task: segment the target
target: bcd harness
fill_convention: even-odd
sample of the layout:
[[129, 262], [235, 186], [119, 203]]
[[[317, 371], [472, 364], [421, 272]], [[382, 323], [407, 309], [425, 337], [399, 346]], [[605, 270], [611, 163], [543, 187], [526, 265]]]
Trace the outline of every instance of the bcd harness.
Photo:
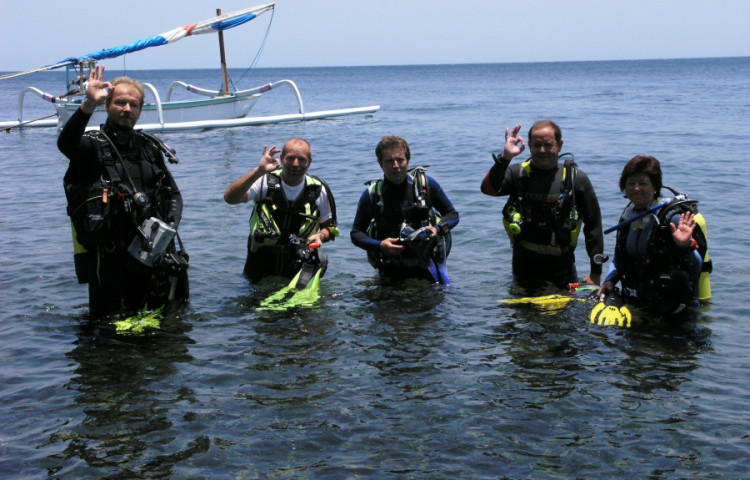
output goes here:
[[[688, 199], [687, 195], [678, 193], [674, 188], [663, 186], [675, 195], [667, 204], [645, 220], [651, 219], [652, 222], [646, 245], [645, 258], [640, 261], [627, 261], [627, 241], [630, 230], [637, 222], [630, 223], [618, 229], [615, 256], [618, 274], [621, 278], [625, 293], [637, 291], [640, 300], [659, 306], [665, 312], [677, 311], [696, 295], [695, 288], [699, 288], [690, 276], [689, 256], [693, 250], [697, 251], [702, 261], [700, 276], [708, 281], [707, 276], [712, 272], [712, 263], [708, 256], [707, 239], [705, 229], [705, 220], [698, 211], [697, 205], [698, 201]], [[670, 225], [673, 217], [686, 212], [694, 213], [697, 225], [693, 232], [693, 241], [688, 250], [680, 250], [675, 248]], [[627, 212], [633, 208], [630, 203], [621, 216], [621, 220], [627, 220]], [[710, 285], [707, 297], [700, 300], [710, 299]]]
[[331, 190], [322, 179], [311, 175], [305, 175], [305, 185], [301, 194], [291, 202], [287, 198], [281, 183], [281, 170], [266, 174], [267, 192], [264, 198], [256, 203], [250, 218], [250, 233], [249, 240], [251, 252], [256, 252], [262, 247], [269, 247], [275, 250], [286, 250], [289, 246], [307, 238], [319, 229], [320, 212], [315, 203], [325, 185], [332, 216], [331, 220], [332, 240], [337, 234], [337, 221], [335, 201]]
[[[367, 230], [368, 236], [379, 240], [388, 236], [403, 237], [406, 232], [410, 233], [428, 225], [436, 227], [440, 222], [441, 218], [432, 206], [426, 170], [427, 166], [417, 166], [408, 171], [407, 181], [411, 186], [406, 188], [401, 203], [401, 214], [403, 218], [403, 223], [399, 225], [385, 225], [384, 214], [384, 204], [382, 192], [383, 186], [383, 178], [370, 180], [364, 183], [368, 186], [370, 197], [370, 205], [375, 207], [368, 213], [372, 219]], [[375, 251], [367, 250], [368, 259], [372, 266], [379, 269], [386, 260], [400, 263], [404, 266], [409, 267], [419, 264], [416, 260], [405, 258], [384, 258], [379, 250]], [[446, 256], [449, 254], [452, 244], [451, 231], [439, 229], [442, 233], [432, 255]]]
[[[165, 181], [167, 168], [163, 156], [157, 154], [157, 149], [164, 153], [173, 164], [179, 162], [174, 151], [158, 138], [141, 131], [129, 132], [126, 140], [131, 142], [131, 147], [123, 155], [106, 132], [100, 130], [83, 133], [96, 142], [97, 157], [101, 173], [97, 180], [92, 183], [82, 182], [69, 171], [64, 177], [64, 188], [68, 202], [67, 211], [71, 219], [76, 254], [84, 254], [90, 249], [100, 245], [107, 246], [117, 243], [121, 246], [126, 246], [134, 239], [127, 236], [134, 227], [140, 237], [145, 234], [138, 228], [145, 219], [152, 217], [165, 221], [173, 221], [168, 216], [173, 205], [172, 189]], [[155, 180], [155, 187], [146, 192], [139, 191], [129, 172], [129, 166], [138, 165], [142, 168], [149, 168]], [[76, 270], [80, 282], [85, 283], [86, 275], [84, 264], [76, 257]], [[181, 245], [181, 252], [187, 260], [187, 255]], [[119, 162], [121, 169], [116, 168]]]
[[[138, 226], [146, 218], [154, 216], [166, 221], [172, 220], [166, 218], [171, 208], [172, 195], [171, 188], [164, 183], [166, 167], [163, 157], [156, 155], [153, 145], [168, 153], [170, 161], [177, 162], [174, 152], [159, 139], [143, 132], [132, 132], [130, 141], [137, 147], [129, 149], [123, 156], [108, 135], [103, 131], [88, 131], [84, 135], [96, 141], [102, 174], [93, 184], [87, 184], [66, 175], [64, 186], [68, 202], [67, 210], [73, 223], [80, 244], [86, 247], [121, 239], [120, 235], [134, 225]], [[156, 178], [155, 188], [148, 192], [139, 191], [130, 175], [126, 161], [131, 165], [147, 164]], [[117, 166], [120, 162], [122, 173], [127, 181], [123, 181]]]
[[[576, 205], [575, 186], [577, 171], [572, 153], [564, 153], [559, 158], [566, 157], [559, 174], [560, 192], [553, 202], [549, 200], [552, 192], [547, 193], [548, 201], [542, 201], [528, 198], [528, 183], [530, 179], [532, 166], [530, 158], [521, 164], [516, 194], [510, 196], [503, 209], [503, 224], [513, 246], [518, 246], [542, 254], [559, 256], [575, 248], [582, 224]], [[530, 242], [523, 226], [528, 223], [547, 233], [548, 243]]]

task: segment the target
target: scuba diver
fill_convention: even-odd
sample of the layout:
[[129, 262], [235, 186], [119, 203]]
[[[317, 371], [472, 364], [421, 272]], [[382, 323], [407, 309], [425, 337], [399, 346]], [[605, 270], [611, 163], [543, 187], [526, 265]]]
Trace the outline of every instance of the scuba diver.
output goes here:
[[675, 196], [671, 198], [661, 198], [662, 174], [659, 161], [651, 156], [639, 155], [634, 157], [625, 165], [620, 178], [619, 187], [629, 201], [620, 218], [620, 223], [607, 231], [617, 230], [617, 236], [614, 259], [599, 291], [600, 295], [612, 293], [619, 281], [622, 286], [622, 294], [626, 302], [663, 315], [675, 315], [686, 309], [695, 311], [700, 301], [710, 300], [710, 281], [708, 277], [712, 267], [708, 257], [705, 221], [697, 209], [696, 202], [666, 186]]
[[[61, 131], [57, 144], [59, 149], [71, 161], [63, 179], [73, 231], [76, 273], [80, 283], [88, 283], [90, 314], [94, 317], [116, 313], [124, 307], [128, 311], [159, 307], [174, 300], [187, 298], [189, 294], [187, 273], [188, 258], [177, 233], [182, 214], [183, 201], [175, 181], [165, 163], [165, 156], [173, 163], [177, 162], [174, 151], [156, 137], [134, 129], [144, 102], [144, 90], [141, 82], [125, 77], [119, 77], [110, 82], [103, 81], [104, 66], [97, 66], [90, 71], [85, 99]], [[92, 114], [101, 103], [105, 105], [108, 120], [97, 130], [85, 131]]]
[[[264, 146], [261, 159], [255, 168], [231, 184], [224, 194], [225, 201], [230, 204], [244, 203], [252, 200], [255, 204], [250, 220], [250, 232], [247, 244], [247, 256], [244, 268], [245, 275], [254, 283], [267, 276], [277, 275], [292, 279], [305, 262], [302, 254], [310, 244], [320, 244], [334, 239], [338, 234], [335, 202], [331, 191], [324, 181], [307, 173], [312, 161], [311, 145], [303, 138], [291, 138], [281, 148]], [[321, 276], [326, 267], [326, 257], [318, 251], [316, 257], [320, 259]], [[273, 157], [280, 153], [279, 158]]]
[[[516, 283], [526, 289], [537, 290], [549, 282], [562, 289], [567, 289], [569, 284], [579, 282], [574, 253], [582, 226], [590, 265], [590, 273], [584, 277], [583, 283], [599, 285], [602, 268], [600, 258], [603, 251], [603, 241], [600, 210], [596, 194], [588, 177], [573, 163], [572, 154], [559, 154], [563, 144], [560, 127], [550, 120], [539, 120], [529, 128], [528, 137], [531, 158], [526, 161], [510, 165], [511, 159], [526, 150], [523, 137], [518, 135], [522, 125], [517, 125], [511, 130], [506, 129], [504, 150], [500, 157], [493, 154], [494, 164], [485, 176], [481, 185], [481, 192], [490, 196], [509, 196], [503, 211], [504, 224], [513, 248], [512, 269]], [[569, 157], [561, 164], [559, 159]]]
[[383, 277], [393, 279], [418, 278], [445, 285], [450, 283], [447, 275], [446, 260], [451, 248], [451, 230], [459, 223], [459, 215], [438, 182], [425, 174], [425, 166], [409, 169], [410, 151], [408, 144], [403, 138], [396, 136], [384, 136], [374, 150], [384, 178], [367, 182], [368, 187], [360, 197], [350, 236], [353, 243], [366, 251], [370, 263]]

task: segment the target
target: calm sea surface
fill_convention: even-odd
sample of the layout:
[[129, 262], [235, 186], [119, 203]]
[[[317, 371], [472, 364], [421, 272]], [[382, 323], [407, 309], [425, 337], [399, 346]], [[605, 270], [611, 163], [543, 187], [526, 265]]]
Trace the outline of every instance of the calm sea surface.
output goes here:
[[[750, 356], [747, 195], [750, 190], [750, 134], [750, 58], [650, 61], [257, 70], [243, 87], [288, 78], [296, 80], [308, 111], [379, 104], [382, 109], [373, 116], [280, 125], [163, 134], [182, 160], [172, 169], [186, 201], [181, 233], [191, 257], [191, 301], [163, 321], [163, 330], [148, 337], [123, 337], [87, 324], [87, 292], [74, 277], [70, 231], [61, 181], [68, 162], [57, 150], [55, 129], [31, 129], [0, 136], [0, 478], [52, 478], [513, 478], [740, 478], [746, 475], [750, 445]], [[498, 304], [511, 294], [510, 249], [500, 222], [501, 200], [481, 195], [478, 188], [507, 127], [549, 117], [561, 124], [565, 145], [597, 188], [605, 226], [614, 224], [625, 202], [616, 186], [623, 164], [635, 154], [652, 154], [661, 160], [666, 183], [698, 199], [709, 226], [713, 298], [694, 323], [681, 328], [615, 329], [590, 325], [587, 304], [578, 302], [555, 314]], [[221, 196], [228, 185], [256, 165], [264, 144], [279, 145], [294, 135], [312, 142], [314, 159], [310, 172], [327, 180], [335, 194], [342, 237], [325, 247], [330, 259], [319, 309], [283, 313], [256, 311], [259, 300], [282, 285], [272, 282], [252, 288], [241, 275], [250, 207], [225, 205]], [[416, 281], [397, 288], [382, 286], [362, 251], [351, 245], [348, 234], [364, 181], [380, 175], [373, 148], [386, 133], [402, 135], [411, 143], [412, 165], [428, 164], [461, 214], [448, 264], [454, 289], [447, 293]], [[61, 73], [35, 75], [0, 83], [0, 120], [15, 120], [17, 92], [28, 84], [56, 94], [65, 90]], [[176, 78], [213, 89], [220, 85], [215, 71], [128, 71], [163, 90]], [[278, 89], [259, 100], [256, 115], [296, 112], [291, 90]], [[51, 113], [50, 105], [29, 96], [25, 118]], [[612, 253], [615, 238], [608, 236], [605, 251]], [[579, 254], [579, 274], [587, 267]]]

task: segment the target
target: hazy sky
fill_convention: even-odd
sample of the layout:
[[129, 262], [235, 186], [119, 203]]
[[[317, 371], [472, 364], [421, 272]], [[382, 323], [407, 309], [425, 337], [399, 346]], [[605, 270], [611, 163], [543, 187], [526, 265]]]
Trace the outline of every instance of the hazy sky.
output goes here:
[[[257, 67], [270, 67], [477, 63], [750, 56], [750, 0], [536, 0], [531, 2], [499, 0], [278, 0], [268, 41]], [[0, 71], [24, 70], [130, 42], [214, 16], [217, 7], [228, 12], [263, 3], [255, 0], [222, 0], [215, 2], [175, 0], [74, 1], [44, 0], [17, 1], [4, 0], [0, 20]], [[159, 68], [218, 68], [218, 43], [215, 36], [200, 36], [104, 62], [112, 68], [144, 69]], [[249, 23], [224, 33], [229, 67], [246, 68], [254, 57], [271, 16], [268, 12]]]

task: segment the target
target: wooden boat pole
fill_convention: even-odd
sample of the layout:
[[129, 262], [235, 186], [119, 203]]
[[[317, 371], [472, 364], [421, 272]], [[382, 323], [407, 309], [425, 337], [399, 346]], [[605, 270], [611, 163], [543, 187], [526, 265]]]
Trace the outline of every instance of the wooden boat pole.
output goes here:
[[[220, 50], [220, 57], [223, 74], [223, 87], [220, 96], [224, 96], [228, 95], [229, 91], [228, 82], [228, 74], [225, 57], [225, 53], [223, 37], [223, 31], [219, 31], [218, 34]], [[221, 9], [216, 9], [217, 17], [222, 15]]]

